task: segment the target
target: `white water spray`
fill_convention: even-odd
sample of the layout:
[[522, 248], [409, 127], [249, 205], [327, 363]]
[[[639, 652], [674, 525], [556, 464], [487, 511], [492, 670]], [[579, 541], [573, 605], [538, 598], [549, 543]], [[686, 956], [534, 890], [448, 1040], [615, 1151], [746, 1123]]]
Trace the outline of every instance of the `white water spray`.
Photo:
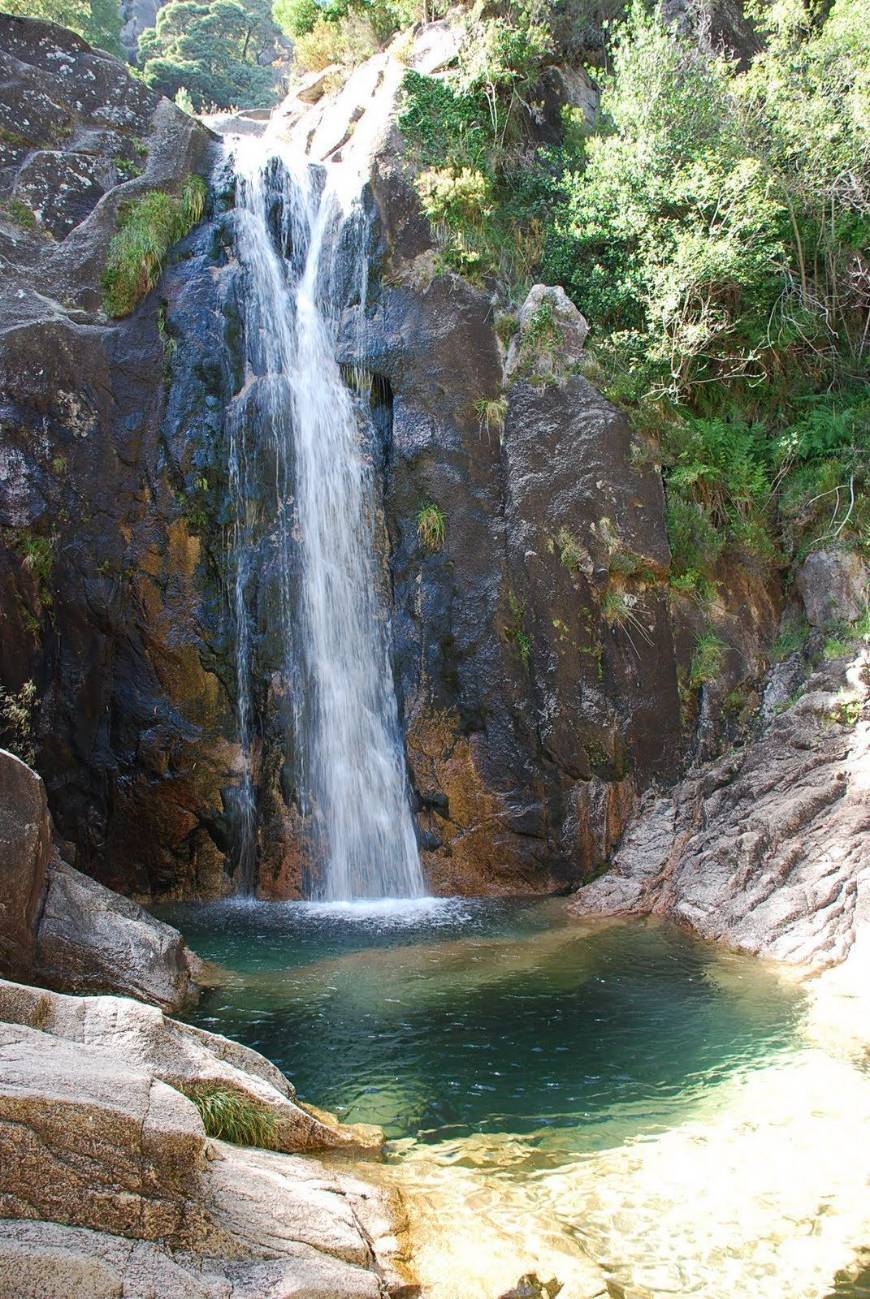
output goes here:
[[[256, 367], [260, 417], [273, 444], [277, 541], [288, 680], [295, 681], [296, 740], [301, 749], [300, 781], [303, 812], [310, 820], [316, 857], [324, 864], [319, 900], [422, 896], [425, 891], [410, 809], [395, 693], [390, 663], [386, 614], [380, 603], [374, 531], [375, 496], [372, 466], [365, 447], [363, 406], [344, 382], [335, 356], [337, 323], [345, 284], [357, 284], [364, 309], [367, 268], [367, 226], [358, 201], [347, 212], [324, 170], [296, 164], [273, 141], [245, 139], [232, 143], [237, 181], [238, 253], [247, 274], [245, 313], [248, 352]], [[236, 624], [245, 625], [244, 576], [237, 583]], [[294, 553], [300, 558], [298, 595], [292, 599]], [[244, 573], [244, 555], [237, 553], [237, 571]]]

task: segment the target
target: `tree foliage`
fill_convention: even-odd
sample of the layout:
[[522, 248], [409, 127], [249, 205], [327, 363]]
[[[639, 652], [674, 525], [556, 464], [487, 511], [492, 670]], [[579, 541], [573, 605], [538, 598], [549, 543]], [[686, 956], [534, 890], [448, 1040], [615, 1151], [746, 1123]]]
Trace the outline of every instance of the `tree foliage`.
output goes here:
[[17, 15], [33, 17], [51, 21], [75, 31], [95, 47], [119, 56], [122, 52], [120, 41], [121, 20], [119, 7], [115, 0], [5, 0], [3, 7], [6, 12]]
[[145, 82], [172, 99], [182, 89], [187, 91], [195, 111], [239, 106], [268, 107], [276, 99], [275, 72], [270, 61], [280, 34], [272, 20], [269, 0], [172, 0], [158, 11], [156, 26], [143, 32], [139, 39], [139, 60]]
[[504, 298], [519, 298], [533, 278], [563, 285], [590, 323], [590, 348], [600, 383], [658, 440], [667, 484], [675, 581], [708, 592], [722, 549], [734, 547], [771, 562], [817, 543], [868, 545], [867, 487], [870, 409], [865, 390], [870, 320], [870, 9], [860, 0], [834, 0], [827, 13], [800, 0], [758, 5], [765, 46], [748, 68], [710, 55], [637, 0], [612, 35], [598, 124], [592, 130], [576, 109], [565, 112], [562, 145], [545, 149], [532, 143], [537, 77], [560, 43], [557, 12], [538, 0], [510, 0], [476, 26], [448, 82], [406, 73], [401, 125], [417, 165], [421, 200], [437, 231], [444, 264], [467, 275], [497, 279]]

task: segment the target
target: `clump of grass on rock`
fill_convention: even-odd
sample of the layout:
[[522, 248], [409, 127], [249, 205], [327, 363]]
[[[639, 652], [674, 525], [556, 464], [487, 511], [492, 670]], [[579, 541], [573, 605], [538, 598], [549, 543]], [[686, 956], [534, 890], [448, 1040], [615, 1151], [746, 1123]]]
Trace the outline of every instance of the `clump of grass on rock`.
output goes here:
[[179, 1089], [191, 1100], [198, 1109], [208, 1136], [235, 1144], [271, 1149], [279, 1148], [277, 1140], [277, 1117], [243, 1094], [230, 1088], [196, 1083]]
[[122, 211], [118, 230], [111, 242], [103, 278], [104, 303], [107, 314], [116, 318], [128, 315], [157, 282], [168, 250], [200, 220], [204, 210], [207, 187], [201, 176], [192, 176], [187, 179], [179, 196], [172, 196], [162, 191], [152, 191], [141, 196]]
[[442, 549], [446, 533], [446, 517], [442, 509], [436, 503], [429, 503], [419, 510], [417, 516], [417, 529], [419, 540], [425, 549], [432, 552]]

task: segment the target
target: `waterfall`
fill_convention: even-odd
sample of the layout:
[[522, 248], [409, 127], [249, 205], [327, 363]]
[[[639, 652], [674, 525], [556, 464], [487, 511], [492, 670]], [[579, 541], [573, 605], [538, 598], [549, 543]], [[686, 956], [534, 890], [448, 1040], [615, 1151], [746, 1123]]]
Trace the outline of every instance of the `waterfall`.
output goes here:
[[310, 826], [314, 854], [323, 874], [315, 894], [321, 900], [423, 896], [424, 886], [409, 802], [397, 705], [389, 655], [388, 615], [381, 598], [375, 539], [376, 491], [370, 449], [374, 435], [366, 402], [344, 382], [336, 356], [337, 321], [350, 296], [358, 298], [363, 318], [366, 292], [368, 228], [359, 199], [347, 209], [325, 169], [297, 163], [265, 139], [234, 140], [231, 154], [236, 175], [237, 253], [245, 275], [245, 330], [250, 374], [233, 419], [242, 421], [231, 438], [231, 488], [236, 498], [236, 618], [239, 661], [239, 729], [250, 771], [250, 635], [245, 593], [249, 582], [251, 493], [244, 447], [247, 405], [256, 402], [260, 435], [270, 439], [270, 463], [274, 463], [274, 537], [279, 574], [281, 634], [286, 651], [285, 676], [291, 684], [301, 809]]

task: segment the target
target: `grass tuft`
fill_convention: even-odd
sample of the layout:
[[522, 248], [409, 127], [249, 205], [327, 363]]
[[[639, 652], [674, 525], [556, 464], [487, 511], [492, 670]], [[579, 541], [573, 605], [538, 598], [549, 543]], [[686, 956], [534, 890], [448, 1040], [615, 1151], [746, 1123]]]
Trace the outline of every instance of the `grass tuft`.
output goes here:
[[276, 1149], [277, 1117], [243, 1094], [232, 1089], [208, 1084], [192, 1084], [178, 1088], [198, 1109], [208, 1136], [235, 1144], [271, 1149]]
[[713, 632], [707, 632], [697, 638], [689, 672], [689, 684], [691, 688], [696, 689], [717, 678], [723, 670], [726, 647], [725, 643]]
[[443, 548], [446, 532], [446, 515], [436, 503], [429, 503], [419, 510], [417, 516], [417, 531], [420, 542], [427, 551], [434, 552]]
[[502, 434], [508, 407], [508, 402], [506, 396], [500, 396], [495, 398], [481, 398], [475, 401], [474, 408], [478, 416], [481, 432]]
[[623, 631], [638, 659], [640, 654], [632, 634], [633, 632], [648, 645], [654, 644], [651, 635], [635, 610], [636, 598], [629, 593], [618, 589], [610, 589], [605, 592], [601, 604], [601, 614], [605, 622], [612, 628], [618, 628]]
[[127, 316], [158, 281], [168, 250], [200, 220], [204, 210], [207, 188], [201, 176], [192, 176], [187, 179], [179, 196], [175, 197], [161, 191], [153, 191], [143, 195], [122, 211], [119, 228], [110, 245], [107, 262], [103, 275], [104, 307], [112, 318]]
[[559, 555], [561, 563], [571, 572], [579, 571], [585, 557], [584, 549], [578, 539], [566, 528], [561, 528], [557, 536], [557, 544], [559, 548]]

